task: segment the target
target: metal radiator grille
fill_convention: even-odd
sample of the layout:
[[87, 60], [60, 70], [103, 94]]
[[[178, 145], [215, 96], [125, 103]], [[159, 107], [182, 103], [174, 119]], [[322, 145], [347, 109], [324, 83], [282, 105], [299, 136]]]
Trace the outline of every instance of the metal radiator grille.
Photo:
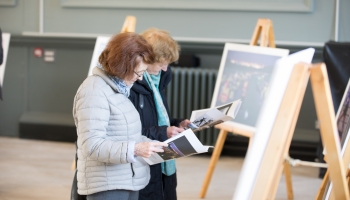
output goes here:
[[[186, 68], [180, 67], [172, 67], [172, 71], [173, 73], [171, 82], [167, 89], [167, 98], [171, 114], [175, 118], [190, 118], [191, 112], [193, 110], [209, 108], [211, 103], [213, 93], [216, 81], [217, 74], [218, 70], [214, 69]], [[210, 129], [203, 130], [196, 133], [197, 136], [203, 144], [208, 145], [214, 145], [219, 132], [219, 130], [214, 128], [208, 128]]]

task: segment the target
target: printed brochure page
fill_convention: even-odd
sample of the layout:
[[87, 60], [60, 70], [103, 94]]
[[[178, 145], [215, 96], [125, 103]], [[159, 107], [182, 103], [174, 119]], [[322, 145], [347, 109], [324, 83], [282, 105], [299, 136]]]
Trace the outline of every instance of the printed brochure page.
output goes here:
[[241, 105], [242, 101], [239, 99], [232, 102], [216, 107], [208, 109], [204, 109], [192, 111], [192, 114], [190, 120], [192, 122], [189, 126], [194, 132], [222, 123], [226, 121], [233, 120], [237, 114]]
[[168, 143], [168, 147], [164, 147], [164, 152], [155, 153], [148, 158], [143, 158], [147, 163], [151, 165], [163, 162], [167, 160], [175, 159], [196, 154], [208, 152], [208, 149], [213, 146], [205, 146], [199, 141], [197, 137], [191, 129], [188, 129], [183, 132], [165, 141], [164, 142]]

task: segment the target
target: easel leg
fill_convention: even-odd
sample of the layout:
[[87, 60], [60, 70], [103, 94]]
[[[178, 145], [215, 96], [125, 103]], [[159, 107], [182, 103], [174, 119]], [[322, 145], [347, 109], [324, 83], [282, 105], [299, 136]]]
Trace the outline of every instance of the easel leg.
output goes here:
[[135, 32], [136, 21], [136, 17], [134, 16], [127, 16], [124, 22], [123, 26], [121, 30], [121, 33], [128, 32]]
[[281, 167], [277, 167], [280, 169], [276, 170], [276, 171], [273, 181], [271, 185], [270, 190], [268, 195], [268, 199], [275, 199], [275, 198], [277, 191], [278, 187], [281, 177], [282, 171], [283, 173], [283, 168]]
[[329, 176], [328, 172], [329, 174], [328, 169], [325, 174], [319, 190], [315, 199], [316, 200], [322, 200], [325, 193], [326, 187], [329, 180]]
[[284, 161], [284, 171], [286, 183], [287, 195], [289, 200], [294, 199], [292, 183], [291, 174], [290, 165], [289, 165], [288, 161]]
[[269, 198], [267, 199], [275, 199], [278, 187], [281, 177], [282, 172], [284, 172], [285, 176], [286, 183], [287, 195], [288, 200], [292, 200], [294, 199], [292, 183], [290, 167], [289, 163], [286, 161], [284, 161], [283, 166], [279, 166], [278, 169], [275, 174], [276, 174], [273, 181], [272, 185], [269, 192]]
[[221, 154], [223, 146], [227, 136], [227, 131], [223, 130], [221, 130], [217, 139], [213, 153], [211, 157], [210, 163], [208, 169], [200, 194], [200, 198], [205, 198], [207, 190], [213, 174], [215, 168], [218, 160]]
[[[349, 169], [347, 169], [346, 176], [346, 180], [348, 188], [347, 188], [350, 193], [349, 188], [350, 190], [350, 179], [349, 174], [350, 176], [349, 172], [350, 173]], [[332, 188], [330, 195], [329, 200], [337, 200], [335, 196], [334, 189]], [[327, 176], [327, 180], [326, 184], [328, 182], [329, 178], [328, 173], [327, 175], [328, 171], [328, 169], [326, 174]], [[324, 189], [326, 189], [325, 187]], [[323, 193], [325, 193], [324, 191]], [[323, 182], [322, 183], [323, 185]]]
[[[350, 190], [350, 171], [348, 168], [347, 170], [347, 179], [348, 187]], [[350, 191], [349, 190], [349, 192], [350, 192]]]
[[[289, 158], [289, 148], [285, 148], [284, 150], [286, 155], [283, 164], [284, 173], [285, 177], [287, 194], [288, 200], [290, 200], [294, 199], [293, 187], [292, 182], [292, 177], [289, 162], [285, 159], [287, 158]], [[288, 140], [288, 145], [285, 145], [289, 147], [290, 147], [292, 139], [294, 132], [295, 129], [293, 128], [292, 127], [289, 131], [288, 137], [287, 142]], [[292, 124], [295, 124], [293, 125], [295, 128], [299, 114], [300, 110], [299, 111], [295, 111]], [[299, 108], [300, 108], [301, 106], [303, 98], [299, 98], [297, 103]]]
[[250, 45], [257, 45], [259, 38], [260, 37], [261, 37], [260, 46], [265, 47], [269, 46], [270, 47], [276, 47], [275, 45], [273, 29], [272, 21], [270, 19], [266, 19], [260, 18], [257, 23], [251, 40], [250, 43]]

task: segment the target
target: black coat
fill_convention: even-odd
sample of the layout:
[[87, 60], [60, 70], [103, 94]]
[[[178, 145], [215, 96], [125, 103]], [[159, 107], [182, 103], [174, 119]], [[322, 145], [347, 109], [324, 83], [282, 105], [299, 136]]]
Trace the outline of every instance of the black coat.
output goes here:
[[[138, 111], [140, 115], [142, 126], [142, 134], [153, 140], [164, 141], [168, 139], [166, 131], [168, 126], [158, 126], [158, 119], [152, 90], [151, 89], [145, 79], [141, 80], [143, 81], [137, 80], [131, 89], [129, 98], [132, 102]], [[176, 178], [176, 174], [169, 176], [162, 175], [161, 164], [156, 164], [151, 166], [151, 178], [149, 183], [145, 188], [140, 191], [139, 198], [141, 200], [176, 200], [176, 187], [177, 183]], [[171, 116], [168, 107], [165, 90], [171, 80], [172, 76], [171, 68], [169, 66], [166, 72], [162, 71], [160, 80], [159, 89], [165, 107], [166, 107], [169, 117]], [[182, 120], [170, 118], [170, 126], [179, 126], [180, 121]]]

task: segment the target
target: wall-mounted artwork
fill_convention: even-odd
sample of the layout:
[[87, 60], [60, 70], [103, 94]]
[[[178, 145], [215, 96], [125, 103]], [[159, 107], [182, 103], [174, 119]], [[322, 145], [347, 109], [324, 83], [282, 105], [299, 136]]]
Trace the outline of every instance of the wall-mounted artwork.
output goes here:
[[221, 61], [217, 79], [212, 100], [211, 107], [219, 106], [238, 99], [242, 99], [242, 105], [234, 121], [226, 122], [236, 126], [240, 126], [248, 130], [254, 130], [260, 110], [261, 106], [263, 103], [276, 60], [289, 54], [289, 50], [285, 49], [262, 47], [237, 44], [230, 43], [226, 43]]
[[111, 37], [104, 36], [101, 36], [97, 37], [94, 49], [92, 58], [89, 69], [88, 74], [88, 76], [92, 75], [92, 69], [97, 66], [99, 57], [102, 52], [105, 48], [110, 38]]
[[2, 94], [3, 83], [5, 71], [6, 64], [8, 52], [10, 39], [10, 34], [8, 33], [2, 33], [2, 40], [3, 56], [3, 60], [1, 65], [0, 63], [0, 99], [3, 99]]

